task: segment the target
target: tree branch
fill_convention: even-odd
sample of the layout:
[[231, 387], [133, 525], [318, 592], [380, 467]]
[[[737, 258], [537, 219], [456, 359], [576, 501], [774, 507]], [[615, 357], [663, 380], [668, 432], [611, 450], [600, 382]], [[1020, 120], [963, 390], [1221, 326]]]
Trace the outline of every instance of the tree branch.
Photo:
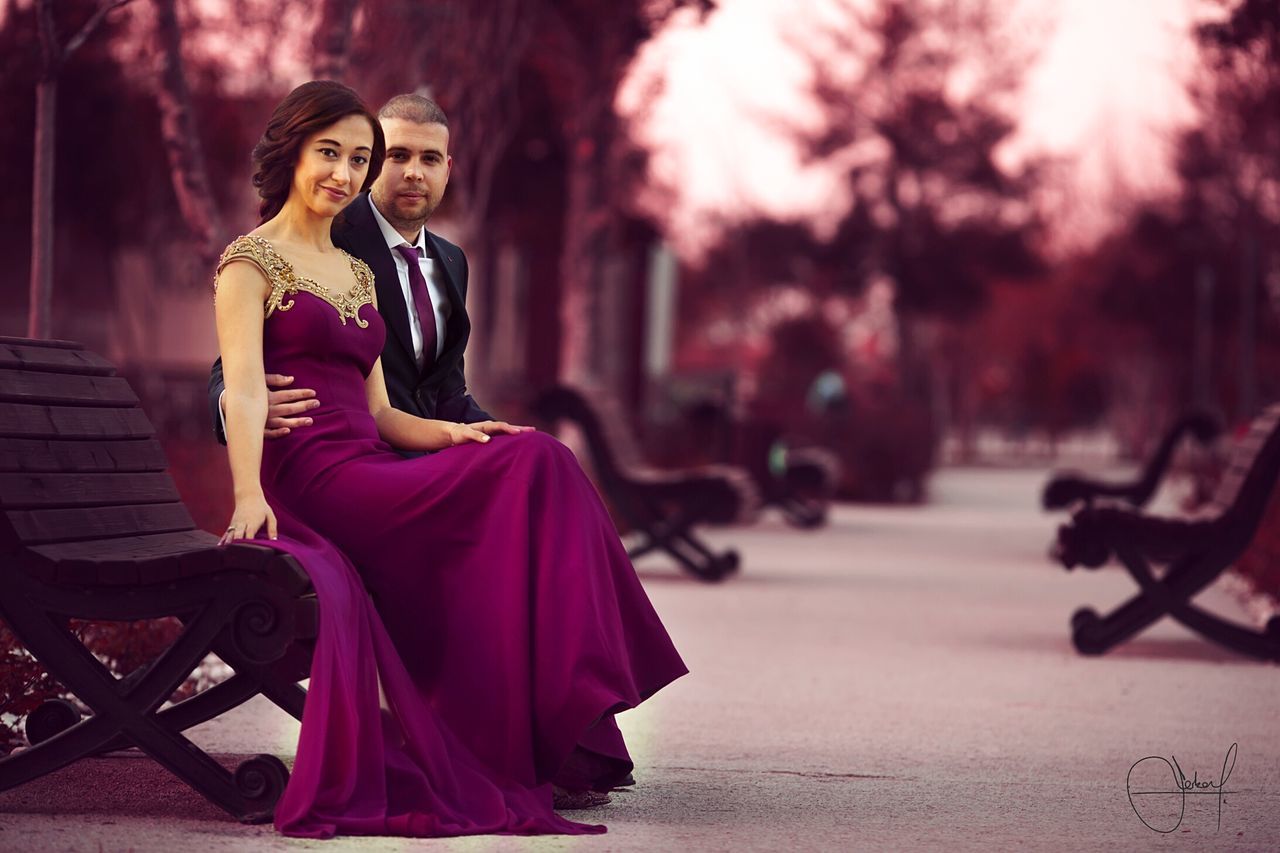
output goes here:
[[52, 0], [36, 0], [36, 11], [38, 32], [43, 62], [42, 74], [46, 80], [56, 76], [65, 56], [57, 41], [56, 25], [53, 10]]
[[80, 47], [110, 12], [131, 2], [131, 0], [110, 0], [101, 5], [84, 25], [67, 43], [62, 50], [61, 60], [66, 60]]

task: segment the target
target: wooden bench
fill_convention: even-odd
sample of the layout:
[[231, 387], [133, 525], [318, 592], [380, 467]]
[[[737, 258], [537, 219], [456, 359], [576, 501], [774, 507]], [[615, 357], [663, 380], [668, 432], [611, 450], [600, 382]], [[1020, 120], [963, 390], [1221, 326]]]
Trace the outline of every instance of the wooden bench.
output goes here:
[[735, 467], [714, 465], [678, 470], [658, 470], [644, 464], [632, 434], [616, 404], [603, 394], [593, 394], [591, 400], [575, 389], [557, 385], [541, 393], [532, 404], [534, 415], [552, 424], [562, 419], [576, 424], [584, 434], [597, 482], [612, 506], [642, 539], [627, 552], [633, 558], [658, 549], [666, 552], [694, 576], [705, 581], [719, 581], [739, 568], [740, 558], [735, 550], [716, 553], [698, 538], [692, 528], [707, 523], [728, 523], [752, 518], [758, 511], [761, 501], [749, 474]]
[[[1214, 498], [1202, 512], [1192, 518], [1170, 518], [1145, 514], [1133, 506], [1091, 503], [1079, 509], [1059, 531], [1056, 555], [1067, 570], [1080, 566], [1097, 569], [1114, 555], [1139, 585], [1139, 593], [1103, 618], [1090, 608], [1079, 609], [1071, 619], [1074, 646], [1083, 654], [1101, 654], [1130, 638], [1167, 615], [1217, 643], [1254, 657], [1280, 662], [1280, 617], [1272, 617], [1264, 629], [1258, 631], [1217, 616], [1193, 604], [1192, 599], [1241, 557], [1257, 535], [1262, 517], [1280, 478], [1280, 404], [1273, 405], [1252, 423], [1247, 435], [1233, 447], [1228, 466]], [[1151, 564], [1165, 564], [1163, 575], [1157, 578]]]
[[[197, 529], [170, 478], [162, 448], [132, 389], [106, 360], [74, 343], [0, 337], [0, 616], [32, 655], [92, 713], [81, 720], [78, 707], [61, 699], [46, 702], [27, 717], [26, 732], [32, 746], [0, 760], [0, 791], [12, 788], [84, 757], [121, 748], [138, 747], [212, 801], [246, 823], [269, 820], [289, 774], [275, 756], [257, 755], [230, 772], [181, 734], [260, 693], [300, 720], [306, 692], [296, 683], [309, 672], [309, 641], [314, 639], [319, 614], [308, 576], [291, 556], [250, 543], [219, 547], [217, 537]], [[120, 679], [84, 648], [67, 625], [70, 618], [126, 622], [167, 616], [180, 618], [183, 629], [173, 645], [151, 663]], [[233, 676], [170, 707], [160, 709], [211, 650], [234, 670]]]
[[1101, 498], [1122, 501], [1136, 507], [1143, 507], [1150, 501], [1171, 465], [1175, 452], [1185, 437], [1190, 437], [1203, 446], [1209, 446], [1221, 436], [1222, 428], [1219, 420], [1208, 412], [1191, 411], [1177, 421], [1165, 435], [1137, 478], [1131, 481], [1110, 483], [1072, 472], [1063, 472], [1052, 477], [1043, 490], [1042, 505], [1045, 510], [1065, 509], [1081, 503], [1088, 505]]

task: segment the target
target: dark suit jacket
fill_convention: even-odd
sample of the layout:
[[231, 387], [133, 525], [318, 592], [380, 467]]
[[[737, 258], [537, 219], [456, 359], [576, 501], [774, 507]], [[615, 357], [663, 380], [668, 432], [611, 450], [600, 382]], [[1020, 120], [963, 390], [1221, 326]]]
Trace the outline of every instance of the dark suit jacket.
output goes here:
[[[443, 272], [441, 278], [451, 304], [441, 354], [425, 373], [419, 370], [414, 359], [408, 312], [392, 256], [373, 214], [366, 193], [361, 193], [334, 221], [330, 234], [335, 245], [367, 263], [374, 273], [379, 309], [388, 329], [382, 357], [382, 365], [391, 404], [398, 409], [420, 417], [468, 423], [493, 419], [466, 391], [463, 354], [470, 334], [470, 323], [465, 307], [469, 268], [464, 254], [457, 246], [428, 231], [424, 240]], [[213, 365], [209, 388], [210, 407], [217, 439], [226, 444], [217, 403], [224, 387], [220, 357]]]

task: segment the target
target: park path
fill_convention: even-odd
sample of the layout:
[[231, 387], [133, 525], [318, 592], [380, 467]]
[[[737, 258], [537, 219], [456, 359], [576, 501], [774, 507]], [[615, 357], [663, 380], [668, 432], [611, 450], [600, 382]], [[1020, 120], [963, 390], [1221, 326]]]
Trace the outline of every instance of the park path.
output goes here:
[[[1067, 574], [1044, 559], [1056, 519], [1035, 509], [1042, 470], [950, 469], [934, 476], [931, 503], [923, 507], [837, 507], [826, 530], [795, 532], [771, 516], [752, 528], [714, 530], [711, 539], [743, 550], [743, 574], [715, 587], [688, 581], [655, 556], [638, 567], [692, 673], [622, 720], [637, 763], [638, 786], [590, 817], [610, 825], [606, 836], [577, 838], [480, 838], [442, 842], [353, 838], [319, 843], [279, 839], [267, 827], [239, 827], [142, 758], [116, 757], [71, 767], [45, 781], [0, 796], [0, 850], [121, 850], [618, 850], [1275, 850], [1280, 849], [1280, 669], [1219, 650], [1174, 624], [1161, 624], [1106, 657], [1082, 658], [1068, 644], [1067, 620], [1074, 607], [1088, 603], [1104, 611], [1130, 594], [1133, 586], [1119, 569]], [[1179, 828], [1165, 835], [1140, 823], [1125, 791], [1128, 768], [1144, 756], [1174, 756], [1187, 775], [1217, 781], [1230, 745], [1239, 745], [1220, 814], [1216, 796], [1190, 796]], [[297, 729], [281, 712], [253, 702], [194, 733], [202, 746], [228, 754], [288, 752]], [[1236, 618], [1243, 612], [1229, 591], [1214, 587], [1200, 601]], [[1147, 817], [1178, 809], [1176, 798], [1164, 797]]]

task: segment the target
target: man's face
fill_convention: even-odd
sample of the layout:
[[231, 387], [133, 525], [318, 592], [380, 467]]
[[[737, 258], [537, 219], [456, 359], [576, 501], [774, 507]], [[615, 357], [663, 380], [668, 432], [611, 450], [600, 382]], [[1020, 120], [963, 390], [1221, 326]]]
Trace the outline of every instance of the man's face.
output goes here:
[[383, 167], [371, 190], [374, 203], [390, 224], [400, 231], [416, 231], [424, 225], [442, 200], [451, 170], [452, 160], [448, 153], [449, 131], [444, 125], [434, 123], [422, 124], [395, 118], [384, 118], [380, 121], [385, 135], [387, 151]]

